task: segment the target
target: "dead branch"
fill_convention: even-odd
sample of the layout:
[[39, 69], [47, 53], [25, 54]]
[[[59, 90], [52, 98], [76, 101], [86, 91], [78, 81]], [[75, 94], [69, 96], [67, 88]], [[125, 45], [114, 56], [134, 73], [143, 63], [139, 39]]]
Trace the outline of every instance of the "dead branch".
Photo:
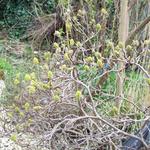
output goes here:
[[144, 21], [143, 19], [143, 23], [142, 21], [140, 25], [139, 23], [139, 26], [134, 30], [130, 33], [125, 43], [126, 45], [130, 45], [132, 41], [136, 35], [137, 33], [138, 35], [139, 31], [141, 31], [150, 21], [150, 16], [148, 16]]
[[136, 4], [138, 0], [132, 0], [129, 4], [128, 11], [130, 11], [135, 4]]

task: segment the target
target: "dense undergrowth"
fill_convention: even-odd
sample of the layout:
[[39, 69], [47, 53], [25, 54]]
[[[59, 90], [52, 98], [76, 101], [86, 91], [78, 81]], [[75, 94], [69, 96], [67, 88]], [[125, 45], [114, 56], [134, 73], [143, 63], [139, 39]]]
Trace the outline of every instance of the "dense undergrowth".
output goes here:
[[3, 29], [8, 34], [9, 38], [11, 38], [16, 39], [21, 37], [25, 34], [27, 29], [31, 26], [33, 21], [37, 15], [39, 15], [43, 13], [50, 13], [53, 11], [57, 4], [57, 1], [52, 0], [48, 0], [44, 1], [38, 0], [32, 1], [34, 0], [18, 0], [14, 1], [12, 0], [8, 1], [6, 0], [2, 0], [0, 3], [1, 3], [0, 10], [0, 29]]
[[[17, 143], [22, 144], [18, 137], [19, 133], [31, 133], [36, 136], [37, 144], [37, 148], [40, 145], [49, 149], [83, 149], [92, 150], [101, 148], [108, 149], [121, 149], [122, 142], [128, 137], [132, 137], [135, 132], [142, 126], [143, 122], [147, 120], [148, 113], [147, 108], [149, 105], [149, 87], [150, 81], [149, 76], [149, 58], [150, 50], [149, 52], [150, 40], [141, 41], [133, 40], [130, 45], [123, 46], [122, 42], [115, 41], [112, 37], [118, 33], [110, 35], [111, 25], [106, 24], [113, 21], [109, 18], [115, 12], [109, 7], [114, 5], [111, 1], [107, 1], [107, 5], [100, 8], [99, 16], [102, 19], [96, 18], [97, 14], [96, 7], [91, 0], [84, 4], [82, 4], [77, 12], [73, 12], [73, 6], [67, 1], [66, 5], [61, 6], [62, 28], [55, 30], [54, 35], [48, 36], [50, 27], [53, 25], [53, 21], [57, 21], [57, 16], [54, 20], [52, 15], [39, 16], [40, 28], [32, 30], [32, 41], [24, 42], [2, 40], [0, 47], [0, 68], [5, 74], [5, 78], [6, 88], [0, 102], [6, 110], [7, 117], [3, 120], [5, 125], [10, 123], [16, 128], [10, 129], [5, 129], [9, 134], [11, 140]], [[123, 95], [116, 95], [117, 92], [118, 76], [123, 71], [122, 81], [123, 79]], [[116, 102], [118, 98], [121, 100], [120, 107], [117, 107]], [[124, 62], [124, 67], [120, 69], [119, 66], [120, 62]], [[119, 56], [123, 51], [124, 57]], [[91, 9], [92, 12], [86, 11], [86, 9]]]

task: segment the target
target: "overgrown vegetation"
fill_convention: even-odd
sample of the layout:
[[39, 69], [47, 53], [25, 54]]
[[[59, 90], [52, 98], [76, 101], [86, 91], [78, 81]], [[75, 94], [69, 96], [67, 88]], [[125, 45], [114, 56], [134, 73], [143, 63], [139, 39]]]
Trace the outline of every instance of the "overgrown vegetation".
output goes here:
[[2, 0], [0, 8], [1, 8], [0, 21], [0, 26], [5, 29], [8, 30], [7, 32], [11, 38], [19, 38], [25, 34], [26, 30], [31, 26], [34, 19], [38, 15], [42, 13], [51, 13], [54, 9], [56, 7], [57, 1], [52, 0], [48, 0], [44, 1], [38, 0], [32, 1], [34, 0], [15, 0], [17, 1], [12, 0], [8, 1]]
[[[20, 32], [14, 37], [20, 37], [26, 30], [26, 36], [19, 41], [12, 42], [5, 39], [1, 41], [0, 50], [1, 54], [0, 61], [0, 69], [4, 71], [6, 79], [5, 82], [7, 87], [4, 93], [3, 102], [6, 113], [6, 117], [2, 118], [5, 131], [9, 133], [10, 139], [20, 145], [29, 146], [28, 148], [33, 149], [32, 145], [19, 139], [19, 133], [28, 133], [36, 135], [35, 149], [39, 148], [58, 149], [85, 149], [89, 150], [96, 149], [124, 149], [123, 141], [129, 137], [133, 137], [141, 142], [142, 137], [133, 135], [145, 122], [149, 120], [149, 109], [148, 111], [150, 96], [150, 58], [150, 39], [149, 35], [143, 35], [143, 40], [139, 40], [138, 33], [144, 30], [150, 30], [148, 23], [150, 20], [147, 11], [148, 2], [135, 2], [129, 1], [129, 3], [123, 4], [124, 1], [117, 1], [107, 0], [97, 1], [87, 0], [83, 1], [65, 0], [59, 0], [55, 13], [51, 11], [55, 6], [56, 1], [48, 1], [21, 1], [21, 4], [13, 7], [20, 2], [18, 0], [15, 4], [12, 0], [5, 4], [7, 17], [12, 27], [17, 21], [8, 16], [10, 12], [20, 13], [20, 17], [19, 24], [16, 25], [19, 30], [14, 32]], [[142, 22], [133, 27], [132, 13], [138, 14], [137, 8], [142, 7], [147, 21]], [[149, 143], [142, 141], [141, 147], [148, 148]], [[32, 25], [27, 31], [26, 29], [30, 20]], [[6, 128], [5, 125], [10, 123], [13, 128]], [[139, 22], [138, 17], [141, 19], [141, 15], [136, 17]], [[128, 5], [128, 10], [123, 6]], [[35, 15], [37, 19], [32, 20]], [[123, 17], [127, 17], [126, 21]], [[29, 7], [23, 7], [24, 5]]]

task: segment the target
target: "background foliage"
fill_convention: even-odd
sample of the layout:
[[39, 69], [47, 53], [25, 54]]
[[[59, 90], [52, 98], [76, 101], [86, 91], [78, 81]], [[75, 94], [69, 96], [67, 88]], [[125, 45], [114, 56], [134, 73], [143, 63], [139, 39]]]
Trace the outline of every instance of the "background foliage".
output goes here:
[[57, 1], [53, 0], [32, 0], [2, 0], [0, 3], [0, 28], [4, 28], [9, 29], [9, 36], [14, 38], [18, 38], [25, 33], [26, 29], [31, 25], [32, 21], [36, 16], [37, 14], [41, 12], [45, 13], [49, 13], [53, 11], [55, 6], [56, 6]]

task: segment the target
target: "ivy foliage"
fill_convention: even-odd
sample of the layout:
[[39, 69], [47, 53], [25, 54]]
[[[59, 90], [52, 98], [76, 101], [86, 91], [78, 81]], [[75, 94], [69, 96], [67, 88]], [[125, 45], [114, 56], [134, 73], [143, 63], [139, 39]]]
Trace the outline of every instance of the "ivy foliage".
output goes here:
[[2, 0], [0, 6], [0, 27], [1, 29], [6, 28], [9, 32], [9, 36], [13, 38], [18, 38], [25, 33], [25, 32], [28, 27], [32, 22], [33, 18], [36, 17], [37, 13], [37, 9], [39, 9], [45, 13], [50, 13], [54, 8], [57, 2], [58, 1], [52, 0]]

